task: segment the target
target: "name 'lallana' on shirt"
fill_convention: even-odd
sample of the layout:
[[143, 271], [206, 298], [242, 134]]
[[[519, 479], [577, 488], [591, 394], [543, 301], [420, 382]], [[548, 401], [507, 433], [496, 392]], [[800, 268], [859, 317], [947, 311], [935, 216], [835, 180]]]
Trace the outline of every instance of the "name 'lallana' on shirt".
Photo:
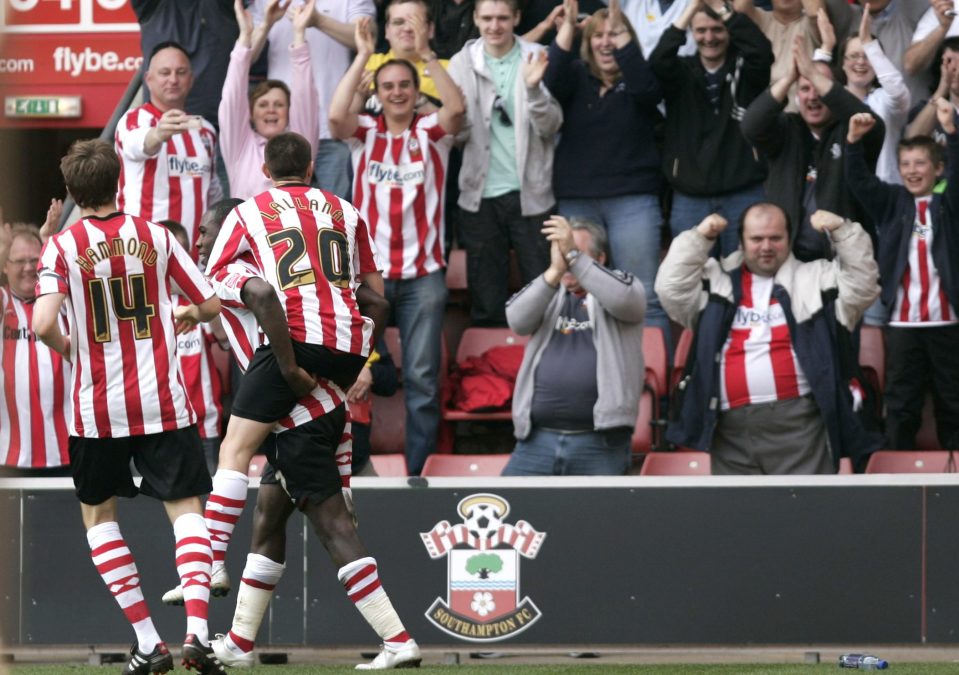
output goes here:
[[114, 257], [130, 256], [141, 260], [145, 265], [154, 266], [157, 260], [157, 253], [150, 243], [136, 238], [128, 238], [116, 237], [110, 240], [98, 242], [95, 246], [88, 247], [77, 256], [76, 263], [80, 268], [87, 272], [92, 273], [95, 265], [104, 260]]
[[281, 213], [290, 210], [314, 212], [326, 214], [332, 219], [335, 224], [342, 225], [344, 221], [342, 209], [333, 210], [332, 204], [328, 201], [319, 202], [319, 200], [298, 195], [292, 195], [277, 201], [271, 201], [266, 207], [259, 210], [260, 216], [270, 221], [276, 221]]

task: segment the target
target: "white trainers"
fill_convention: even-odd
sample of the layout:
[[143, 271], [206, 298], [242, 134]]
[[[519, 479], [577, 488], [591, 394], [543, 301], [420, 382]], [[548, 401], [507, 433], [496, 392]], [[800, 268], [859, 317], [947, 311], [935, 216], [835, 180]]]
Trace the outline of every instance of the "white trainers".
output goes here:
[[252, 651], [244, 653], [239, 655], [229, 649], [225, 641], [226, 639], [223, 634], [216, 634], [215, 638], [209, 642], [214, 654], [221, 663], [228, 667], [243, 668], [251, 668], [254, 664], [254, 655]]
[[418, 668], [422, 661], [420, 649], [414, 640], [410, 639], [398, 649], [394, 650], [389, 648], [384, 645], [382, 650], [370, 663], [357, 665], [356, 670], [372, 670], [402, 668]]
[[231, 583], [225, 565], [220, 565], [214, 565], [212, 572], [210, 587], [212, 597], [224, 597], [228, 595], [231, 589]]
[[[231, 589], [231, 583], [227, 572], [224, 566], [219, 566], [212, 571], [210, 589], [212, 597], [226, 597]], [[161, 600], [163, 604], [177, 606], [182, 606], [184, 603], [183, 589], [179, 585], [163, 594]]]

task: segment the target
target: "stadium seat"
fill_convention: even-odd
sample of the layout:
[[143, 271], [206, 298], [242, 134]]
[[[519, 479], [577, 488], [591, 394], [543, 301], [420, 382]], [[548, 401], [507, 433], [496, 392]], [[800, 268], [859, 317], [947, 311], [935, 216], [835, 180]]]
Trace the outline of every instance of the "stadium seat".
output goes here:
[[469, 300], [468, 296], [466, 251], [463, 249], [455, 249], [450, 252], [447, 263], [446, 274], [446, 283], [448, 291], [448, 304], [459, 305], [463, 305], [468, 304]]
[[642, 348], [645, 366], [645, 384], [651, 388], [657, 399], [664, 397], [668, 394], [668, 355], [663, 330], [658, 327], [646, 326], [643, 330], [643, 344]]
[[689, 353], [693, 340], [693, 331], [686, 327], [681, 334], [675, 350], [673, 367], [670, 374], [669, 389], [670, 395], [674, 392], [682, 378], [684, 368], [688, 359]]
[[471, 476], [499, 476], [509, 460], [510, 453], [501, 454], [460, 454], [434, 454], [428, 457], [422, 471], [422, 476], [431, 476], [435, 477], [444, 476], [450, 477]]
[[876, 393], [881, 395], [886, 386], [886, 341], [879, 326], [863, 326], [859, 333], [859, 366], [863, 369], [863, 374], [871, 380], [871, 384], [876, 388]]
[[653, 419], [654, 403], [652, 391], [644, 390], [641, 396], [639, 406], [639, 411], [631, 442], [631, 450], [634, 455], [634, 463], [637, 459], [635, 456], [644, 453], [649, 453], [653, 449], [654, 441], [654, 436], [652, 423]]
[[[456, 356], [456, 362], [460, 363], [472, 356], [480, 356], [490, 348], [507, 345], [525, 345], [530, 337], [518, 335], [508, 328], [494, 328], [472, 327], [465, 330], [460, 339]], [[443, 419], [452, 422], [475, 421], [491, 421], [495, 420], [510, 421], [512, 418], [509, 410], [495, 412], [475, 413], [445, 409], [442, 413]]]
[[370, 460], [378, 476], [385, 477], [404, 477], [408, 476], [405, 456], [400, 453], [372, 455]]
[[248, 470], [248, 476], [252, 478], [261, 476], [267, 464], [267, 460], [264, 454], [255, 454], [251, 459]]
[[372, 454], [395, 453], [403, 453], [405, 449], [405, 428], [406, 416], [404, 391], [401, 386], [392, 397], [372, 396], [372, 421], [370, 431], [370, 446]]
[[710, 457], [708, 453], [696, 451], [677, 451], [675, 452], [652, 452], [647, 454], [640, 470], [640, 475], [678, 476], [689, 475], [710, 475]]
[[916, 449], [921, 450], [939, 450], [943, 449], [939, 442], [934, 415], [933, 399], [931, 393], [927, 391], [922, 410], [920, 427], [916, 436]]
[[952, 452], [947, 450], [909, 451], [880, 450], [872, 454], [868, 463], [865, 473], [872, 474], [882, 473], [891, 474], [914, 473], [952, 473], [957, 471], [955, 458], [951, 457]]

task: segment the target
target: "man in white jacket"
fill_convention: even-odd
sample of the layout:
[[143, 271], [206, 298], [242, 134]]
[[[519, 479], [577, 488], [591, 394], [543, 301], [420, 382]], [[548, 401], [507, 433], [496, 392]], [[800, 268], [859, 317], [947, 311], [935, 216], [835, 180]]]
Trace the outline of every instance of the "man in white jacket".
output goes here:
[[458, 138], [465, 144], [459, 177], [462, 242], [467, 251], [467, 270], [473, 325], [505, 325], [505, 302], [508, 296], [509, 249], [515, 249], [523, 284], [539, 276], [549, 266], [549, 249], [539, 230], [555, 203], [552, 190], [553, 140], [562, 123], [561, 108], [542, 83], [547, 63], [546, 49], [519, 39], [513, 32], [520, 18], [516, 0], [479, 0], [474, 7], [474, 19], [481, 37], [470, 41], [450, 61], [449, 74], [464, 92], [468, 113], [467, 126]]

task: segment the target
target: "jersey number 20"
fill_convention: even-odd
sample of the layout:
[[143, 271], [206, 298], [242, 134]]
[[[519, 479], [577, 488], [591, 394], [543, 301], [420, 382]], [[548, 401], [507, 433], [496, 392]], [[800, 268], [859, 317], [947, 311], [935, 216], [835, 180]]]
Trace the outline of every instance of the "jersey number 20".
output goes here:
[[[276, 268], [277, 279], [281, 289], [286, 290], [299, 286], [316, 283], [316, 274], [312, 267], [301, 270], [293, 269], [307, 253], [305, 235], [300, 229], [288, 228], [269, 234], [266, 239], [275, 251], [282, 241], [287, 243], [286, 249], [277, 257]], [[348, 242], [346, 237], [341, 231], [330, 229], [319, 229], [317, 247], [323, 274], [330, 284], [339, 288], [347, 288], [350, 281], [349, 266], [347, 262], [348, 254]]]

